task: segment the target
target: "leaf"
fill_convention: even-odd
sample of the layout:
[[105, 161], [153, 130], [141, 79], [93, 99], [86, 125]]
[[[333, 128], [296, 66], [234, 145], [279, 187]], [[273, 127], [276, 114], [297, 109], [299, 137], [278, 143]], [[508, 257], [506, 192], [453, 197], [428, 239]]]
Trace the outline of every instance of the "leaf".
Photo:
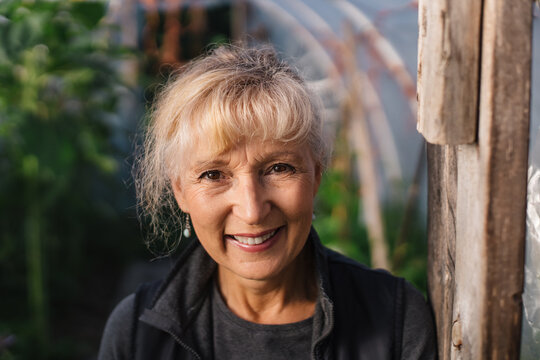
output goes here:
[[79, 21], [85, 26], [90, 29], [94, 28], [97, 24], [103, 17], [105, 14], [105, 7], [103, 3], [97, 2], [73, 2], [71, 11], [72, 15], [75, 19]]

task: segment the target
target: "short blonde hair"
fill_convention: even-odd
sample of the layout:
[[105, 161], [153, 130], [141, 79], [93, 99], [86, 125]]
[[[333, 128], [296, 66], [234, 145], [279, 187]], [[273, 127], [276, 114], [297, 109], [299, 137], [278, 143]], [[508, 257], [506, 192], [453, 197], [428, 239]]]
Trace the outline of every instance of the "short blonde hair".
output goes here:
[[205, 56], [191, 62], [174, 76], [158, 95], [152, 111], [136, 173], [137, 194], [142, 215], [148, 215], [151, 235], [169, 237], [178, 227], [181, 214], [172, 195], [171, 180], [177, 180], [181, 172], [185, 156], [192, 150], [196, 140], [204, 139], [204, 146], [217, 154], [227, 150], [240, 142], [253, 140], [304, 143], [309, 145], [314, 159], [321, 169], [325, 168], [328, 155], [328, 149], [323, 139], [321, 114], [319, 102], [309, 90], [301, 77], [270, 48], [248, 48], [226, 45], [214, 49]]

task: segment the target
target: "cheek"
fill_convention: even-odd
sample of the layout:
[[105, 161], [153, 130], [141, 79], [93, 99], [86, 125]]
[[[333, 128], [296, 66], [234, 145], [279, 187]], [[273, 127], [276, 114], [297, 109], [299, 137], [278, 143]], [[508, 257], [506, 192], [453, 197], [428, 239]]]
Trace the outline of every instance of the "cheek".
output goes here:
[[186, 187], [184, 193], [184, 199], [187, 206], [191, 212], [205, 212], [210, 211], [221, 203], [218, 196], [210, 189], [203, 185], [195, 184], [191, 184]]
[[207, 199], [202, 197], [190, 202], [191, 207], [190, 208], [191, 210], [190, 215], [194, 224], [198, 224], [205, 229], [211, 229], [218, 226], [222, 223], [221, 219], [224, 217], [223, 212], [223, 207], [219, 201], [207, 201]]
[[225, 250], [225, 246], [222, 240], [225, 218], [226, 220], [226, 213], [220, 208], [219, 203], [210, 203], [203, 201], [198, 201], [192, 208], [190, 215], [194, 230], [199, 240], [208, 253], [215, 259], [219, 259], [219, 254]]
[[313, 208], [313, 193], [311, 185], [303, 182], [288, 188], [281, 192], [281, 201], [282, 207], [289, 217], [300, 218], [306, 217], [311, 219]]

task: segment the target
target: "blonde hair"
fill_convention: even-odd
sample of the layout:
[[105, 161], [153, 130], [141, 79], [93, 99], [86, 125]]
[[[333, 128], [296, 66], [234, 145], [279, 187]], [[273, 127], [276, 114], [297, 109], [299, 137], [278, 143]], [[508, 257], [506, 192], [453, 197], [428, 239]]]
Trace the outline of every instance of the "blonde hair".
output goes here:
[[158, 95], [152, 111], [136, 173], [136, 185], [140, 214], [149, 218], [150, 236], [163, 237], [165, 241], [181, 226], [181, 214], [172, 194], [171, 181], [179, 177], [185, 157], [193, 147], [196, 140], [205, 139], [204, 146], [217, 154], [227, 150], [240, 142], [253, 140], [304, 143], [309, 145], [314, 159], [321, 169], [325, 168], [328, 152], [322, 133], [322, 121], [318, 102], [299, 75], [270, 48], [247, 48], [228, 45], [216, 48], [207, 55], [191, 62], [174, 76]]

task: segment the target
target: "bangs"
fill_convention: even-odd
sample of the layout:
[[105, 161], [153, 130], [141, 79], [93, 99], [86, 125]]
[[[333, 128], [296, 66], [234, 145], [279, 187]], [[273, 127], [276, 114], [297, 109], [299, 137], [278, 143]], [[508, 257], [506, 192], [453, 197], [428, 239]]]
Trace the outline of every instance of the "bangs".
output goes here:
[[274, 84], [258, 84], [254, 86], [250, 86], [240, 83], [233, 86], [226, 84], [222, 86], [215, 86], [190, 113], [190, 119], [186, 119], [190, 124], [194, 137], [198, 139], [204, 138], [208, 140], [207, 144], [210, 150], [216, 153], [220, 153], [229, 149], [242, 142], [259, 141], [274, 141], [286, 143], [291, 142], [302, 143], [309, 138], [312, 122], [308, 120], [314, 116], [307, 94], [299, 94], [299, 90], [304, 93], [304, 89], [293, 89], [294, 84], [271, 86]]
[[204, 92], [197, 94], [187, 101], [178, 117], [169, 134], [184, 151], [190, 149], [196, 139], [205, 139], [205, 150], [218, 154], [230, 149], [239, 143], [253, 141], [273, 141], [287, 143], [291, 142], [302, 143], [308, 140], [312, 131], [311, 127], [315, 122], [311, 120], [316, 115], [309, 95], [303, 86], [287, 77], [276, 77], [269, 82], [255, 81], [251, 79], [237, 79], [233, 83], [224, 73], [220, 81], [216, 81], [216, 74], [207, 74], [212, 86], [206, 87]]

